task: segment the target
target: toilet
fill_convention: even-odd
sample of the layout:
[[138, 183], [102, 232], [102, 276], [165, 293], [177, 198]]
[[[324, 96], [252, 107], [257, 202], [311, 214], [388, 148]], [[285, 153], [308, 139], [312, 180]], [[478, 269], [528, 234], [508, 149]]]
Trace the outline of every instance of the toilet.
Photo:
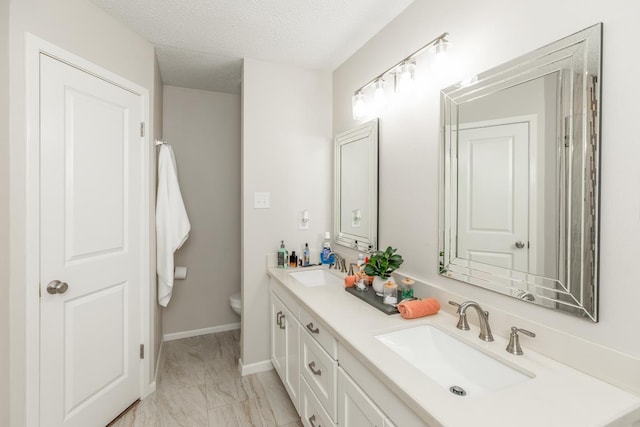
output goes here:
[[241, 315], [241, 308], [242, 306], [240, 292], [239, 292], [232, 294], [229, 299], [230, 301], [230, 305], [232, 309], [236, 314]]

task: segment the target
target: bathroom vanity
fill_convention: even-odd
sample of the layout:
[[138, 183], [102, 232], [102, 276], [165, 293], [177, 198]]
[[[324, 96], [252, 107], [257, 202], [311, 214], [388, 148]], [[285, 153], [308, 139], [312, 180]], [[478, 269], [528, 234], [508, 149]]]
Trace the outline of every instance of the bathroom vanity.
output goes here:
[[[308, 269], [288, 270], [269, 268], [271, 292], [271, 327], [272, 361], [305, 425], [310, 426], [464, 426], [469, 425], [504, 426], [516, 424], [520, 426], [640, 426], [640, 397], [550, 359], [527, 348], [527, 338], [521, 339], [525, 355], [518, 356], [506, 353], [507, 340], [504, 333], [511, 325], [493, 325], [495, 341], [486, 343], [478, 339], [478, 328], [472, 325], [470, 331], [456, 330], [457, 317], [442, 310], [436, 315], [407, 321], [398, 315], [386, 315], [346, 292], [342, 284], [326, 279], [331, 273], [325, 270], [314, 282], [296, 279], [289, 273]], [[460, 380], [468, 392], [464, 397], [444, 387], [448, 377], [438, 378], [417, 360], [385, 340], [388, 336], [401, 341], [406, 333], [421, 333], [422, 329], [436, 330], [440, 338], [430, 338], [420, 352], [436, 347], [449, 359], [460, 358], [451, 366], [458, 366]], [[446, 374], [451, 367], [433, 370]], [[420, 348], [421, 335], [416, 335], [416, 345]]]

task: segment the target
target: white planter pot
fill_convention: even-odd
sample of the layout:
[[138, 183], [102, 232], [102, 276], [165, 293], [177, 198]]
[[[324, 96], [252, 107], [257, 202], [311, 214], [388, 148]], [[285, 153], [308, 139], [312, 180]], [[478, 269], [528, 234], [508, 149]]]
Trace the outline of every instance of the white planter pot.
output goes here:
[[389, 279], [384, 279], [378, 276], [375, 276], [372, 285], [374, 291], [375, 291], [376, 295], [381, 296], [383, 295], [383, 287], [384, 283], [391, 281], [391, 282], [395, 283], [394, 279], [391, 277], [387, 278]]

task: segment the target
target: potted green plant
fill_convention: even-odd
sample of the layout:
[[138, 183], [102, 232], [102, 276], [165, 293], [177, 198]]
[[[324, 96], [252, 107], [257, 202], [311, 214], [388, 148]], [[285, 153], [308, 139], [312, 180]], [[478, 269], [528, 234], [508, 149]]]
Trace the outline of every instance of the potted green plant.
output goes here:
[[373, 254], [364, 268], [364, 273], [374, 277], [373, 285], [374, 291], [381, 296], [383, 289], [383, 284], [389, 280], [392, 272], [399, 268], [404, 261], [401, 255], [396, 253], [398, 251], [390, 246], [384, 251], [378, 251]]

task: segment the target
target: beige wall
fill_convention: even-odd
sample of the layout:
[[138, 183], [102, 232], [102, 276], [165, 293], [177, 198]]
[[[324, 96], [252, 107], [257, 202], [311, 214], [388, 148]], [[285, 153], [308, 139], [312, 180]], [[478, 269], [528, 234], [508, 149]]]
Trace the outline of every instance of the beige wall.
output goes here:
[[[0, 5], [0, 294], [9, 295], [9, 228], [10, 224], [9, 217], [9, 24], [9, 1], [2, 1]], [[9, 426], [10, 397], [9, 376], [10, 369], [9, 362], [10, 357], [9, 352], [10, 331], [9, 316], [9, 298], [0, 298], [0, 426]]]
[[175, 281], [172, 296], [167, 308], [163, 310], [163, 331], [164, 335], [199, 330], [232, 327], [241, 321], [229, 306], [229, 296], [240, 289], [240, 95], [164, 86], [164, 114], [163, 135], [174, 150], [181, 190], [191, 225], [190, 237], [175, 255], [175, 264], [188, 267], [187, 279]]
[[[10, 87], [10, 165], [11, 188], [10, 211], [12, 221], [10, 234], [11, 256], [10, 314], [11, 320], [11, 426], [25, 426], [27, 415], [25, 411], [26, 374], [25, 351], [25, 305], [27, 289], [33, 289], [37, 284], [26, 284], [24, 275], [25, 259], [25, 169], [25, 69], [25, 32], [29, 32], [149, 89], [151, 105], [154, 105], [154, 51], [150, 44], [86, 0], [51, 1], [47, 0], [20, 0], [11, 2], [10, 19], [10, 77], [12, 83]], [[153, 129], [154, 124], [150, 123], [149, 129]], [[38, 414], [27, 414], [32, 417]]]
[[[640, 340], [628, 339], [629, 326], [640, 323], [640, 313], [636, 310], [625, 310], [630, 301], [640, 300], [636, 266], [640, 253], [635, 236], [640, 236], [640, 194], [637, 190], [640, 180], [640, 169], [637, 164], [640, 154], [636, 125], [638, 111], [634, 94], [640, 93], [640, 82], [634, 74], [640, 66], [639, 56], [631, 54], [640, 35], [640, 5], [635, 2], [616, 0], [607, 3], [605, 8], [596, 0], [581, 0], [522, 2], [495, 0], [484, 2], [480, 8], [475, 1], [463, 0], [452, 7], [451, 3], [417, 1], [333, 73], [333, 121], [335, 133], [357, 125], [351, 118], [351, 95], [356, 88], [404, 56], [445, 31], [451, 32], [452, 54], [456, 52], [468, 59], [467, 74], [477, 73], [599, 22], [604, 22], [602, 125], [602, 139], [600, 301], [601, 321], [597, 324], [531, 305], [475, 287], [441, 277], [437, 273], [438, 257], [439, 89], [463, 77], [460, 69], [453, 69], [440, 78], [430, 71], [428, 55], [419, 57], [417, 74], [427, 82], [412, 98], [387, 110], [380, 120], [380, 244], [396, 246], [406, 259], [402, 271], [426, 282], [552, 328], [556, 328], [580, 338], [636, 356], [640, 356]], [[533, 345], [543, 345], [539, 338]], [[495, 332], [505, 336], [507, 330]]]
[[[242, 106], [243, 110], [242, 181], [242, 289], [243, 305], [242, 328], [242, 363], [248, 369], [269, 360], [269, 283], [265, 271], [267, 253], [275, 254], [283, 238], [288, 249], [300, 252], [306, 241], [318, 253], [322, 240], [324, 231], [330, 230], [331, 202], [333, 190], [332, 168], [331, 107], [331, 78], [329, 73], [307, 70], [249, 59], [244, 60]], [[254, 192], [271, 192], [271, 209], [253, 209]], [[298, 230], [298, 213], [305, 209], [310, 210], [310, 230]]]

